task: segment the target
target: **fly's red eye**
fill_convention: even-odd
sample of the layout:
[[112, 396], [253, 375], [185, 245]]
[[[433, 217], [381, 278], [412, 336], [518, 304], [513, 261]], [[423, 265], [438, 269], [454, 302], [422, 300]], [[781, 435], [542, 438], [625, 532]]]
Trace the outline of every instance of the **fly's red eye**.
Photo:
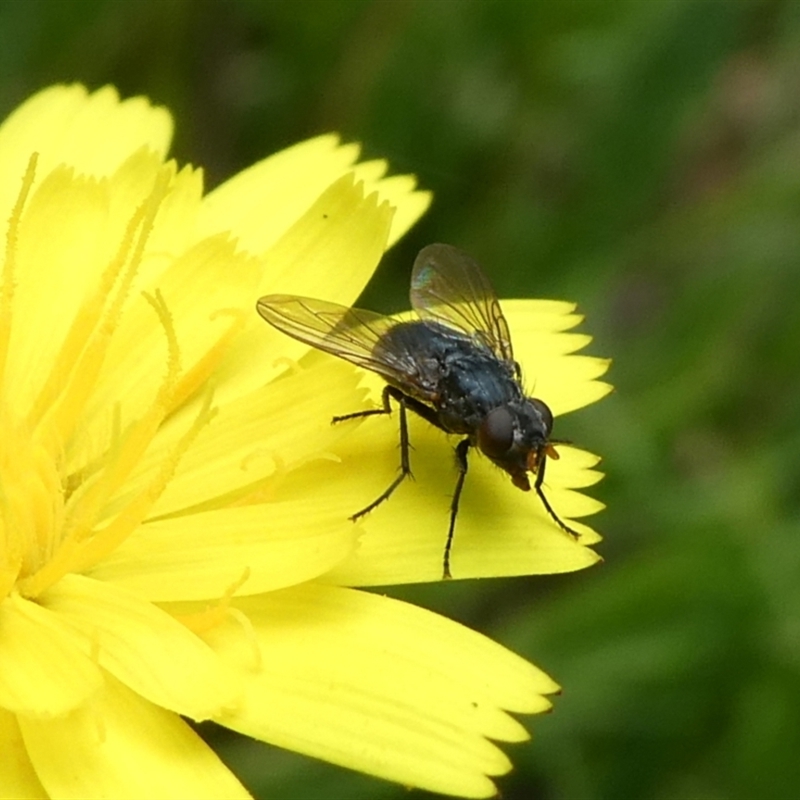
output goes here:
[[500, 407], [493, 410], [485, 417], [478, 431], [478, 443], [481, 450], [489, 457], [497, 457], [506, 454], [512, 446], [514, 438], [514, 431], [513, 416], [507, 408]]

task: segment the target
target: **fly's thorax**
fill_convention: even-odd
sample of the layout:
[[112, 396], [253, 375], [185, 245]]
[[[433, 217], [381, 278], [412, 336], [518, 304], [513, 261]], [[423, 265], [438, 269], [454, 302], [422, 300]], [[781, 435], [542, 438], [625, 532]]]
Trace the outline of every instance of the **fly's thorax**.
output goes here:
[[374, 349], [375, 357], [382, 362], [399, 361], [407, 367], [404, 374], [397, 373], [396, 381], [388, 380], [406, 394], [431, 406], [441, 427], [451, 433], [474, 435], [482, 420], [491, 409], [523, 398], [522, 393], [514, 378], [513, 366], [500, 359], [478, 338], [430, 320], [417, 320], [398, 323], [383, 334]]
[[466, 339], [450, 350], [441, 365], [439, 387], [439, 412], [447, 428], [453, 432], [475, 434], [485, 418], [493, 409], [522, 401], [524, 397], [510, 365], [502, 361], [484, 347], [477, 345], [471, 340]]

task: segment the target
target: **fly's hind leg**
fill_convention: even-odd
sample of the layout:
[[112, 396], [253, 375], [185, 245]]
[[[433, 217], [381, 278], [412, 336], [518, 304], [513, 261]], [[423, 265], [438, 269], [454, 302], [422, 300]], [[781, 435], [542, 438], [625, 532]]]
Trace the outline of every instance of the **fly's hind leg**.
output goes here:
[[382, 408], [364, 410], [343, 415], [337, 415], [332, 418], [332, 424], [336, 424], [345, 421], [358, 418], [376, 415], [382, 415], [391, 414], [391, 407], [388, 399], [395, 396], [395, 393], [400, 394], [390, 386], [385, 386], [382, 393]]
[[368, 410], [334, 417], [332, 421], [336, 423], [346, 420], [369, 416], [391, 414], [390, 397], [397, 402], [399, 410], [400, 447], [401, 455], [400, 472], [385, 491], [371, 503], [351, 516], [351, 520], [355, 521], [364, 516], [389, 498], [398, 487], [407, 477], [412, 476], [410, 465], [409, 451], [410, 447], [408, 433], [406, 407], [410, 400], [399, 390], [391, 386], [385, 386], [382, 395], [382, 408]]

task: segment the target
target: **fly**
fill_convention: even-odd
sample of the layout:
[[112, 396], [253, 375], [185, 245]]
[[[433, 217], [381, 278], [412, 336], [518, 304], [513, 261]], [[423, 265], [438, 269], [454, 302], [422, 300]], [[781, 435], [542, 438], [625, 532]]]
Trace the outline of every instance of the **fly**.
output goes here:
[[443, 578], [451, 578], [450, 557], [459, 503], [467, 473], [469, 448], [476, 448], [510, 475], [513, 485], [526, 492], [532, 488], [528, 473], [534, 474], [533, 488], [550, 516], [563, 531], [575, 537], [579, 535], [559, 518], [542, 491], [547, 458], [559, 459], [551, 438], [553, 414], [542, 400], [526, 395], [521, 385], [521, 370], [513, 355], [509, 329], [493, 288], [477, 262], [456, 247], [433, 243], [420, 251], [412, 269], [410, 302], [419, 319], [403, 322], [377, 313], [299, 296], [271, 295], [258, 299], [257, 310], [266, 321], [287, 335], [380, 375], [386, 382], [381, 407], [333, 417], [333, 422], [391, 413], [393, 400], [399, 408], [400, 472], [383, 493], [350, 518], [356, 521], [387, 500], [410, 473], [407, 409], [445, 432], [464, 436], [455, 448], [458, 474], [450, 508], [450, 520], [443, 556]]

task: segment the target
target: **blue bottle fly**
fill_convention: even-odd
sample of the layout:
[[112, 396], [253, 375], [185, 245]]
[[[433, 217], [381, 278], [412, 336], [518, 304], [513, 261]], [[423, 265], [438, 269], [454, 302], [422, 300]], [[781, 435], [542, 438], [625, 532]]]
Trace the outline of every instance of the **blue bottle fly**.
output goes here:
[[476, 448], [509, 474], [514, 485], [525, 491], [531, 490], [530, 473], [534, 476], [533, 487], [551, 518], [569, 535], [578, 535], [557, 516], [542, 489], [547, 458], [559, 458], [552, 441], [553, 414], [542, 400], [524, 394], [519, 366], [514, 359], [509, 330], [493, 288], [478, 264], [467, 254], [449, 245], [431, 244], [419, 253], [412, 271], [410, 299], [419, 319], [405, 322], [372, 312], [298, 296], [272, 295], [261, 298], [256, 306], [261, 316], [277, 329], [307, 344], [379, 374], [386, 382], [381, 407], [333, 417], [333, 422], [391, 413], [393, 400], [399, 408], [400, 473], [380, 496], [350, 517], [356, 521], [387, 499], [411, 472], [406, 412], [410, 410], [446, 433], [464, 436], [455, 448], [458, 474], [451, 503], [449, 527], [443, 554], [443, 578], [451, 578], [450, 557], [459, 503], [467, 473], [469, 449]]

